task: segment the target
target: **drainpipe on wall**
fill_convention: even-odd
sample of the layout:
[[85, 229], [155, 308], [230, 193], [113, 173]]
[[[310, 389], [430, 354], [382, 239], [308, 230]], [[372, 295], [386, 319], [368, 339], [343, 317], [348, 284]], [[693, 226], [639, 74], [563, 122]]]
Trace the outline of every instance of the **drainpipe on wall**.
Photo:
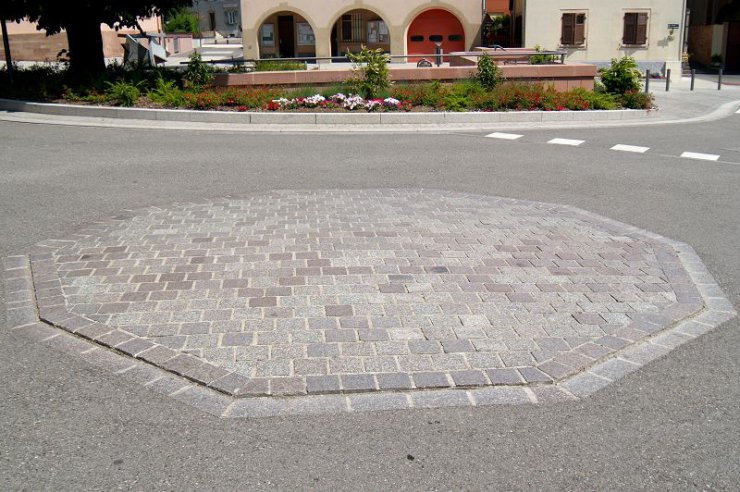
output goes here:
[[683, 0], [682, 15], [681, 23], [683, 24], [680, 30], [680, 34], [678, 46], [678, 60], [683, 64], [683, 56], [685, 49], [687, 52], [688, 42], [688, 30], [689, 28], [688, 23], [689, 19], [687, 9], [687, 0]]

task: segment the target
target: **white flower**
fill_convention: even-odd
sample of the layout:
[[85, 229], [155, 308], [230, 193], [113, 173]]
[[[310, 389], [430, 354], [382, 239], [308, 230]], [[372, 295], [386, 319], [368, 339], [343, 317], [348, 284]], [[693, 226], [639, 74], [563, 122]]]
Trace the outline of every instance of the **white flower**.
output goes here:
[[326, 100], [322, 95], [316, 94], [316, 95], [308, 97], [303, 100], [304, 104], [308, 106], [317, 106], [319, 105]]
[[291, 105], [295, 101], [291, 99], [282, 98], [281, 98], [271, 101], [278, 104], [282, 107], [285, 107]]
[[390, 97], [383, 100], [383, 105], [389, 107], [396, 107], [399, 103], [400, 105], [400, 101], [394, 98]]

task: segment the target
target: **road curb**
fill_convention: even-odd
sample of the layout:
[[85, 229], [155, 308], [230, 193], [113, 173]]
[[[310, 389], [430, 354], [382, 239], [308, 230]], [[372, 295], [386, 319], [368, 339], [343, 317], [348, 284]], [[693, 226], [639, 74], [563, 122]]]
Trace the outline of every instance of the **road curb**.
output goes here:
[[644, 120], [658, 115], [655, 111], [643, 110], [540, 111], [472, 112], [375, 113], [313, 113], [204, 111], [168, 109], [127, 108], [31, 102], [18, 100], [0, 99], [0, 110], [59, 116], [177, 122], [206, 123], [230, 123], [248, 125], [426, 125], [565, 122], [604, 122]]

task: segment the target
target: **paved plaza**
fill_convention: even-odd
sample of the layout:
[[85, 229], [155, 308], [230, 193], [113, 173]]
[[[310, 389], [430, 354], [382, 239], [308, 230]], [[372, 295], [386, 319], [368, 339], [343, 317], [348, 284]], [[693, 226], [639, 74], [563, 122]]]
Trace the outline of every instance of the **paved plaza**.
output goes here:
[[378, 399], [334, 399], [327, 410], [349, 407], [396, 408], [400, 404], [516, 403], [584, 396], [709, 329], [733, 310], [690, 247], [571, 207], [429, 190], [364, 190], [360, 191], [281, 191], [242, 198], [124, 212], [108, 221], [92, 224], [63, 239], [43, 242], [31, 253], [29, 274], [24, 257], [5, 261], [11, 282], [31, 275], [41, 319], [73, 334], [196, 383], [197, 390], [264, 402], [270, 398], [325, 394], [373, 393]]

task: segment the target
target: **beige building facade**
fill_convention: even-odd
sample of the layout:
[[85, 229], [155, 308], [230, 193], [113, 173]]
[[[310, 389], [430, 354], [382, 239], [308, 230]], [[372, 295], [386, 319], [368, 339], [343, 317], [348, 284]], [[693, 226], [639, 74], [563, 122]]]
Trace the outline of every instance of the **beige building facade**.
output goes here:
[[480, 33], [485, 7], [480, 0], [292, 0], [278, 2], [274, 0], [241, 0], [244, 57], [249, 58], [314, 56], [318, 57], [341, 56], [348, 51], [354, 51], [361, 45], [383, 48], [393, 55], [405, 55], [433, 49], [434, 43], [441, 42], [445, 52], [466, 50], [480, 43]]
[[673, 77], [680, 77], [682, 57], [684, 46], [686, 0], [526, 0], [524, 19], [524, 44], [529, 47], [539, 45], [546, 49], [557, 49], [567, 52], [567, 60], [606, 64], [613, 58], [628, 56], [634, 57], [642, 67], [655, 72], [671, 68]]

